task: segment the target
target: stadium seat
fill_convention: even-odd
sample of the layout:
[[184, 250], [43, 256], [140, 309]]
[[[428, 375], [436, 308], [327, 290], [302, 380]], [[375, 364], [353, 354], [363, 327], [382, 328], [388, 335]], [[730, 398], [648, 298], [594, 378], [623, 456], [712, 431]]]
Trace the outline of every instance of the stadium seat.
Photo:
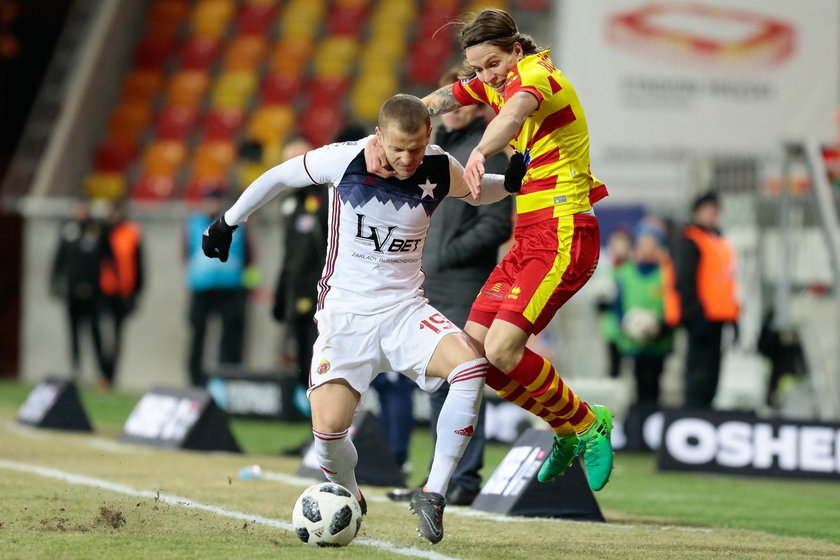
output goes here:
[[344, 77], [324, 76], [315, 76], [308, 84], [306, 97], [308, 105], [333, 105], [339, 103], [348, 90], [350, 83], [349, 79]]
[[213, 65], [219, 58], [221, 51], [221, 43], [219, 39], [210, 37], [199, 37], [193, 36], [186, 39], [181, 49], [179, 58], [181, 69], [203, 70], [209, 71]]
[[150, 103], [146, 102], [129, 101], [127, 102], [122, 102], [113, 109], [110, 115], [108, 125], [108, 138], [113, 141], [128, 144], [133, 144], [137, 143], [140, 135], [148, 124], [151, 122], [152, 114], [152, 108]]
[[171, 37], [173, 38], [177, 36], [181, 25], [185, 20], [190, 8], [189, 0], [156, 0], [149, 5], [146, 32], [147, 34], [157, 36]]
[[295, 112], [291, 106], [283, 105], [265, 105], [258, 108], [254, 111], [248, 124], [247, 137], [265, 144], [278, 143], [282, 142], [293, 126], [295, 121]]
[[102, 143], [97, 149], [94, 156], [93, 165], [94, 171], [101, 173], [123, 173], [134, 160], [137, 154], [137, 145], [134, 143], [129, 143], [109, 140]]
[[275, 44], [271, 49], [268, 58], [268, 71], [272, 74], [302, 74], [309, 62], [313, 49], [313, 42], [311, 38], [305, 37], [284, 37]]
[[338, 106], [330, 105], [314, 105], [307, 108], [301, 117], [299, 124], [299, 129], [301, 133], [313, 146], [318, 147], [332, 142], [338, 132], [344, 124], [342, 112]]
[[507, 11], [508, 7], [506, 0], [470, 0], [464, 10], [466, 12], [477, 12], [483, 9], [495, 8]]
[[201, 102], [207, 90], [209, 83], [209, 75], [206, 71], [189, 69], [179, 71], [172, 75], [167, 90], [167, 100], [169, 104], [176, 105], [185, 105], [193, 107], [197, 107]]
[[194, 7], [190, 21], [190, 28], [193, 35], [207, 37], [221, 38], [226, 34], [228, 26], [233, 17], [235, 10], [235, 0], [199, 0]]
[[166, 175], [144, 174], [139, 177], [132, 187], [130, 195], [133, 200], [145, 202], [158, 202], [169, 199], [172, 195], [175, 189], [175, 177], [170, 175]]
[[230, 40], [224, 56], [224, 67], [228, 70], [240, 70], [255, 71], [263, 59], [268, 47], [266, 39], [262, 36], [258, 35], [243, 35]]
[[277, 8], [275, 4], [271, 3], [245, 3], [240, 6], [236, 16], [236, 32], [240, 35], [254, 35], [265, 36], [269, 28], [277, 18]]
[[173, 53], [176, 45], [175, 41], [172, 37], [148, 35], [139, 40], [135, 46], [133, 57], [134, 66], [137, 68], [152, 69], [159, 69], [165, 64], [167, 60]]
[[249, 102], [256, 88], [257, 82], [257, 77], [255, 73], [250, 71], [232, 71], [222, 73], [217, 77], [211, 98], [211, 107], [245, 109]]
[[204, 120], [201, 136], [204, 141], [221, 140], [233, 140], [236, 136], [242, 124], [244, 117], [243, 111], [238, 109], [224, 108], [212, 108], [207, 113]]
[[397, 91], [399, 82], [395, 74], [381, 74], [377, 72], [373, 74], [362, 74], [357, 80], [351, 93], [350, 103], [353, 119], [360, 122], [369, 122], [376, 121], [381, 104]]
[[119, 172], [112, 172], [94, 171], [86, 176], [84, 180], [84, 190], [89, 197], [96, 199], [116, 200], [125, 196], [126, 191], [126, 187], [124, 175]]
[[158, 69], [138, 68], [131, 71], [124, 77], [121, 88], [121, 97], [122, 101], [152, 102], [159, 91], [163, 82], [163, 73]]
[[172, 105], [163, 108], [158, 115], [155, 126], [155, 134], [158, 139], [177, 140], [184, 140], [194, 127], [197, 121], [197, 111], [195, 107], [184, 105]]
[[312, 40], [320, 29], [320, 25], [326, 13], [326, 4], [324, 0], [292, 0], [285, 9], [283, 16], [279, 18], [280, 26], [279, 35], [285, 37], [307, 38]]
[[326, 29], [327, 34], [332, 36], [341, 35], [357, 36], [361, 35], [369, 15], [369, 7], [367, 2], [356, 2], [345, 0], [337, 0], [332, 6], [329, 12], [327, 20]]
[[184, 142], [176, 140], [156, 140], [147, 145], [143, 155], [141, 164], [142, 174], [147, 175], [161, 175], [174, 176], [184, 159], [186, 154], [186, 148]]
[[358, 40], [354, 37], [348, 36], [330, 36], [321, 42], [314, 61], [314, 75], [319, 76], [326, 76], [343, 77], [349, 75], [352, 71], [359, 46]]
[[195, 178], [220, 177], [225, 175], [228, 171], [236, 156], [236, 149], [232, 141], [207, 141], [198, 145], [195, 150], [191, 167], [191, 176]]
[[195, 203], [202, 199], [207, 191], [220, 191], [224, 194], [228, 189], [228, 181], [224, 174], [219, 176], [193, 177], [187, 182], [184, 197], [188, 202]]
[[260, 93], [262, 105], [286, 105], [294, 102], [296, 97], [302, 88], [302, 78], [299, 74], [287, 73], [273, 73], [266, 76], [262, 83]]

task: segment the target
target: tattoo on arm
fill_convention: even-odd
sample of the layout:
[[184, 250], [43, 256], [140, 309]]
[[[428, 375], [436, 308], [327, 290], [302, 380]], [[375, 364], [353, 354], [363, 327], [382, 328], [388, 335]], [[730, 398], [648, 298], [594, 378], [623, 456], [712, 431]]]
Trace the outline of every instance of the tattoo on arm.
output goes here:
[[431, 116], [437, 116], [451, 111], [461, 106], [452, 92], [452, 86], [448, 85], [440, 88], [427, 96], [424, 100]]

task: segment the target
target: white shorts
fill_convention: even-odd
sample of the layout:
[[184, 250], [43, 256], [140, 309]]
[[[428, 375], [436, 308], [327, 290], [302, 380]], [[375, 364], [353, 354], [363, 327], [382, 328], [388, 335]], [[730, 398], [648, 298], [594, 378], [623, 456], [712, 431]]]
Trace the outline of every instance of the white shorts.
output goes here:
[[432, 393], [442, 385], [444, 378], [426, 378], [426, 368], [438, 344], [447, 334], [463, 332], [449, 321], [423, 298], [414, 298], [399, 304], [390, 310], [372, 315], [361, 315], [324, 309], [316, 313], [319, 334], [313, 348], [313, 356], [309, 376], [309, 391], [330, 380], [345, 379], [359, 394], [364, 394], [372, 380], [381, 372], [394, 371], [401, 373], [411, 379], [422, 389]]

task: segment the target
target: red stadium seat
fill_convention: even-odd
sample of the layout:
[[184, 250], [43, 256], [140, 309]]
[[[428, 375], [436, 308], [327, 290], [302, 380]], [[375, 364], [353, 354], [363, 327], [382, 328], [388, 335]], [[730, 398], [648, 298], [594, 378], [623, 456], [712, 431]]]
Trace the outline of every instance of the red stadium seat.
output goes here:
[[295, 98], [302, 88], [302, 79], [300, 75], [294, 74], [281, 73], [281, 74], [268, 74], [263, 81], [260, 93], [263, 105], [285, 105], [293, 102]]
[[220, 191], [223, 193], [228, 190], [228, 182], [225, 176], [219, 176], [217, 177], [194, 177], [189, 180], [186, 187], [184, 198], [188, 201], [193, 203], [197, 202], [203, 198], [208, 191]]
[[163, 73], [158, 69], [149, 69], [139, 68], [131, 71], [124, 77], [121, 88], [121, 98], [124, 101], [137, 102], [151, 102], [160, 90], [163, 80]]
[[306, 109], [299, 124], [300, 133], [314, 146], [318, 147], [332, 142], [338, 132], [344, 124], [342, 112], [338, 106], [322, 105], [313, 105]]
[[219, 39], [208, 37], [200, 37], [192, 36], [185, 41], [181, 49], [179, 58], [181, 69], [209, 70], [215, 62], [219, 59], [221, 51], [221, 43]]
[[209, 111], [206, 116], [203, 124], [202, 137], [204, 141], [217, 140], [233, 140], [238, 132], [243, 122], [244, 116], [243, 111], [238, 109], [220, 108], [214, 108]]
[[108, 138], [114, 141], [127, 144], [133, 144], [137, 142], [140, 135], [148, 124], [151, 122], [152, 112], [151, 104], [147, 102], [128, 101], [121, 103], [113, 109], [110, 115], [108, 125]]
[[169, 175], [151, 174], [146, 174], [141, 176], [134, 184], [131, 190], [131, 198], [136, 201], [153, 202], [157, 202], [169, 199], [172, 195], [175, 189], [176, 182], [174, 176]]
[[136, 44], [133, 57], [135, 67], [139, 68], [154, 69], [158, 69], [162, 67], [173, 53], [175, 48], [175, 42], [172, 37], [162, 36], [150, 36], [146, 35]]
[[94, 156], [93, 167], [96, 172], [103, 173], [123, 173], [134, 160], [137, 154], [137, 149], [136, 144], [114, 141], [106, 141], [97, 148]]
[[330, 10], [326, 26], [328, 35], [347, 35], [356, 36], [360, 35], [369, 15], [369, 6], [365, 3], [339, 2], [334, 4]]
[[255, 4], [247, 3], [240, 6], [239, 10], [236, 17], [236, 29], [238, 34], [243, 35], [266, 35], [270, 26], [274, 23], [277, 17], [277, 7], [273, 4]]
[[195, 125], [197, 120], [197, 112], [196, 108], [184, 105], [174, 105], [165, 107], [161, 110], [156, 120], [155, 132], [158, 139], [183, 140], [191, 132]]
[[181, 25], [185, 20], [190, 8], [189, 0], [156, 0], [149, 6], [146, 33], [149, 35], [171, 37], [173, 38], [177, 36]]

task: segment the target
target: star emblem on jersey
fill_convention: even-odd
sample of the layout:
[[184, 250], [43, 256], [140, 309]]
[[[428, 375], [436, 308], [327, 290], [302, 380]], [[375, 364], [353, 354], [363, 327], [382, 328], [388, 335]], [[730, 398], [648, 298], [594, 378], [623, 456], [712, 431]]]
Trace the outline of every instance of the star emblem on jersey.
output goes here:
[[431, 183], [427, 176], [425, 183], [417, 185], [423, 192], [421, 199], [428, 197], [434, 198], [434, 190], [437, 185], [436, 183]]

